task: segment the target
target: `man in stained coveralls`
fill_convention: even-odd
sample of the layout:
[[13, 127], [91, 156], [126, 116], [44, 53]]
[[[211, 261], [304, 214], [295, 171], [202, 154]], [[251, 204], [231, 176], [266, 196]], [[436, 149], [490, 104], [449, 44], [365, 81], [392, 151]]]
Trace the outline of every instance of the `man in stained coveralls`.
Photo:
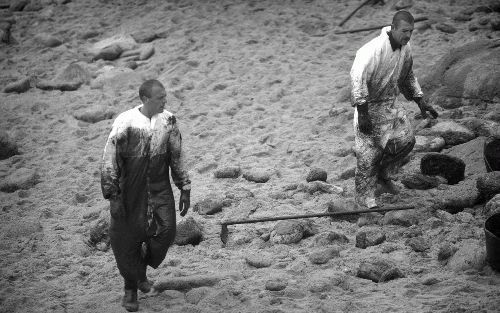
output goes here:
[[174, 115], [164, 109], [166, 102], [166, 92], [164, 87], [158, 80], [149, 80], [140, 85], [139, 94], [142, 104], [119, 115], [114, 122], [104, 150], [101, 171], [101, 186], [104, 198], [110, 200], [111, 223], [109, 232], [112, 248], [120, 274], [123, 276], [125, 293], [122, 304], [128, 311], [137, 311], [139, 307], [137, 299], [137, 288], [143, 292], [149, 292], [152, 284], [147, 280], [146, 269], [148, 265], [156, 269], [165, 258], [168, 249], [175, 237], [176, 223], [175, 202], [169, 178], [169, 166], [173, 181], [181, 192], [179, 204], [180, 215], [184, 217], [190, 205], [190, 180], [186, 169], [182, 145], [182, 138]]

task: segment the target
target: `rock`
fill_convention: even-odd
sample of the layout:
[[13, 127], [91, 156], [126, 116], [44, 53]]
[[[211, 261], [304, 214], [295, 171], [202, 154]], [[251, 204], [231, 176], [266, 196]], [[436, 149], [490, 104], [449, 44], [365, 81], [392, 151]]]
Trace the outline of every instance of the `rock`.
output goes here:
[[465, 118], [459, 121], [461, 124], [474, 132], [476, 136], [495, 137], [500, 138], [500, 125], [498, 122], [487, 120], [480, 118]]
[[339, 287], [344, 289], [348, 289], [348, 285], [347, 278], [345, 274], [341, 272], [331, 271], [333, 270], [329, 269], [324, 271], [319, 271], [308, 276], [307, 290], [312, 293], [320, 293], [327, 292], [331, 291], [334, 287]]
[[186, 302], [196, 305], [212, 291], [212, 289], [208, 287], [198, 287], [200, 288], [195, 288], [188, 291], [185, 295]]
[[304, 228], [303, 224], [297, 221], [291, 220], [282, 220], [277, 223], [272, 229], [270, 239], [272, 243], [279, 244], [286, 244], [297, 243], [303, 238], [304, 234]]
[[422, 174], [429, 175], [438, 175], [446, 178], [449, 184], [456, 184], [464, 179], [465, 167], [465, 163], [459, 158], [439, 153], [428, 153], [422, 157], [420, 166]]
[[139, 60], [146, 60], [148, 59], [154, 54], [155, 50], [153, 44], [147, 44], [143, 46], [142, 45], [141, 50], [139, 56]]
[[494, 103], [495, 99], [500, 97], [500, 60], [500, 48], [495, 40], [481, 40], [472, 42], [460, 47], [452, 49], [447, 53], [432, 66], [433, 70], [429, 71], [428, 75], [419, 80], [425, 94], [429, 96], [430, 103], [434, 105], [439, 105], [444, 108], [450, 105], [457, 107], [463, 105], [472, 105]]
[[414, 152], [439, 152], [444, 148], [445, 144], [445, 140], [441, 137], [436, 137], [422, 136], [418, 135], [416, 136], [415, 137], [416, 141], [415, 145], [413, 149]]
[[489, 218], [491, 216], [497, 213], [500, 213], [500, 194], [496, 194], [492, 199], [488, 201], [481, 212], [485, 217], [485, 218]]
[[368, 247], [378, 245], [382, 243], [386, 240], [386, 234], [383, 232], [378, 228], [371, 228], [369, 229], [364, 229], [360, 231], [356, 234], [356, 242], [355, 246], [362, 249], [366, 249]]
[[35, 42], [46, 47], [56, 47], [62, 44], [62, 41], [54, 36], [48, 34], [42, 33], [41, 34], [37, 34], [34, 38]]
[[195, 221], [193, 217], [189, 217], [180, 221], [177, 225], [176, 230], [176, 234], [174, 244], [181, 246], [190, 244], [193, 245], [197, 245], [203, 240], [203, 236], [202, 227]]
[[396, 2], [393, 7], [396, 10], [400, 10], [409, 8], [413, 6], [414, 5], [413, 0], [400, 0]]
[[346, 180], [355, 177], [356, 166], [352, 166], [345, 169], [340, 173], [339, 178], [339, 179], [344, 180]]
[[19, 93], [23, 93], [29, 90], [30, 88], [30, 79], [31, 78], [28, 77], [24, 78], [9, 84], [4, 88], [4, 92], [7, 93], [12, 93], [14, 92]]
[[86, 40], [92, 38], [99, 36], [101, 33], [99, 30], [95, 30], [91, 29], [89, 30], [85, 30], [81, 33], [78, 35], [78, 39]]
[[275, 278], [277, 279], [271, 279], [265, 282], [265, 288], [266, 290], [275, 291], [280, 291], [286, 288], [288, 284], [289, 283], [285, 280], [280, 278]]
[[20, 189], [29, 189], [39, 183], [39, 175], [35, 170], [31, 169], [24, 168], [20, 168], [15, 170], [9, 175], [2, 179], [0, 183], [0, 191], [12, 193]]
[[454, 214], [464, 210], [466, 208], [471, 208], [478, 202], [479, 192], [476, 186], [476, 179], [468, 179], [455, 185], [450, 186], [441, 190], [437, 190], [433, 195], [432, 201], [434, 201], [433, 208], [447, 211]]
[[102, 59], [103, 60], [112, 61], [118, 59], [123, 52], [123, 50], [119, 45], [115, 44], [104, 48], [94, 55], [93, 59], [94, 61]]
[[375, 212], [371, 213], [369, 213], [361, 214], [357, 220], [356, 223], [358, 227], [361, 227], [369, 225], [373, 225], [382, 224], [382, 221], [384, 216], [382, 214]]
[[40, 0], [30, 0], [28, 4], [24, 7], [23, 11], [39, 11], [43, 9], [43, 6]]
[[268, 267], [272, 265], [273, 261], [269, 256], [259, 253], [255, 254], [250, 254], [244, 257], [247, 264], [253, 267], [258, 268], [264, 268]]
[[491, 23], [491, 27], [493, 31], [499, 31], [500, 29], [500, 17], [493, 17], [490, 22]]
[[344, 234], [330, 231], [326, 232], [324, 232], [319, 234], [314, 237], [314, 246], [326, 246], [334, 244], [345, 244], [349, 242], [349, 240]]
[[88, 108], [83, 108], [73, 112], [73, 116], [75, 119], [83, 121], [89, 123], [96, 123], [104, 120], [111, 119], [117, 113], [114, 108], [102, 105]]
[[82, 84], [81, 82], [70, 82], [54, 80], [42, 80], [36, 82], [36, 88], [44, 90], [51, 90], [70, 91], [74, 91], [78, 89]]
[[487, 172], [484, 159], [484, 146], [486, 138], [484, 137], [478, 137], [463, 144], [457, 145], [443, 151], [444, 154], [454, 157], [458, 158], [466, 164], [465, 169], [464, 176], [468, 177], [472, 175], [482, 174]]
[[206, 275], [191, 275], [193, 276], [179, 277], [169, 277], [164, 279], [166, 280], [161, 280], [154, 284], [153, 288], [159, 292], [166, 290], [175, 290], [184, 291], [196, 288], [207, 286], [213, 286], [220, 282], [223, 277], [218, 275], [212, 275], [214, 276]]
[[244, 178], [249, 181], [257, 183], [266, 183], [271, 177], [271, 176], [268, 170], [256, 169], [243, 173], [243, 178]]
[[495, 195], [500, 194], [500, 171], [491, 172], [481, 175], [483, 176], [478, 177], [476, 185], [480, 195], [480, 201], [488, 201], [494, 197]]
[[[356, 211], [356, 206], [355, 202], [351, 199], [348, 200], [344, 199], [336, 199], [327, 203], [327, 212], [332, 213], [349, 212]], [[334, 216], [330, 217], [332, 221], [337, 221], [342, 220], [347, 221], [353, 223], [357, 221], [359, 215], [353, 214], [351, 215], [344, 215]]]
[[466, 22], [472, 20], [472, 17], [469, 15], [461, 13], [460, 13], [453, 15], [453, 19], [456, 21], [462, 22]]
[[91, 88], [96, 89], [98, 88], [109, 87], [115, 90], [127, 89], [132, 90], [136, 90], [138, 85], [139, 87], [145, 79], [142, 74], [134, 72], [133, 70], [129, 68], [108, 66], [105, 66], [97, 72], [97, 76], [91, 83]]
[[478, 24], [483, 26], [489, 24], [490, 22], [490, 18], [487, 16], [483, 16], [478, 19]]
[[0, 130], [0, 160], [3, 160], [19, 154], [19, 152], [17, 144], [10, 138], [9, 134], [5, 132]]
[[445, 33], [447, 33], [452, 34], [457, 32], [457, 30], [454, 26], [444, 23], [437, 23], [435, 26], [435, 28]]
[[308, 182], [317, 181], [321, 181], [326, 182], [327, 178], [327, 173], [325, 170], [318, 168], [312, 168], [309, 172], [306, 178], [307, 183]]
[[340, 255], [339, 249], [336, 247], [329, 247], [327, 248], [317, 249], [309, 254], [308, 257], [309, 261], [314, 264], [323, 264], [327, 263], [330, 259], [337, 257], [341, 256]]
[[66, 82], [71, 84], [73, 83], [88, 84], [91, 80], [91, 73], [86, 69], [84, 65], [77, 63], [71, 63], [60, 72], [56, 77], [56, 81], [62, 82]]
[[470, 269], [481, 270], [486, 263], [486, 254], [484, 245], [481, 245], [479, 240], [471, 239], [463, 240], [461, 245], [454, 255], [449, 259], [447, 266], [452, 270], [456, 272], [462, 272]]
[[236, 187], [225, 192], [225, 196], [227, 199], [239, 201], [248, 198], [253, 198], [254, 194], [249, 190], [245, 188], [241, 187]]
[[[110, 241], [108, 230], [109, 230], [110, 220], [110, 215], [106, 215], [92, 222], [87, 231], [87, 235], [86, 242], [89, 246], [96, 247], [101, 243], [104, 243], [105, 246], [109, 247]], [[101, 249], [107, 249], [107, 248], [101, 247]]]
[[437, 257], [439, 261], [446, 261], [452, 256], [453, 256], [458, 249], [454, 246], [448, 243], [442, 244], [439, 248], [438, 252]]
[[430, 245], [428, 241], [426, 240], [421, 236], [417, 236], [417, 237], [408, 238], [405, 243], [406, 245], [410, 247], [416, 252], [423, 252], [428, 250], [429, 248], [430, 250]]
[[306, 192], [310, 194], [313, 194], [317, 192], [324, 193], [332, 194], [336, 193], [338, 194], [343, 193], [343, 189], [340, 187], [320, 181], [314, 181], [304, 184], [299, 184], [297, 187], [297, 191], [302, 192]]
[[238, 178], [241, 174], [241, 168], [238, 166], [227, 166], [216, 170], [214, 173], [215, 178]]
[[441, 184], [445, 184], [448, 182], [445, 178], [438, 176], [433, 176], [425, 175], [418, 173], [414, 173], [406, 176], [402, 177], [401, 181], [404, 186], [410, 189], [425, 190], [435, 188]]
[[11, 12], [18, 11], [22, 11], [24, 8], [29, 2], [29, 0], [11, 0], [9, 9]]
[[[102, 55], [102, 51], [110, 47], [115, 47], [111, 50], [115, 51], [114, 55], [116, 56], [117, 51], [121, 51], [118, 55], [125, 51], [132, 50], [137, 48], [137, 44], [133, 37], [129, 35], [121, 34], [117, 34], [117, 35], [101, 40], [97, 42], [90, 47], [89, 52], [93, 55], [95, 60], [99, 59], [95, 57], [99, 56], [97, 55]], [[111, 56], [111, 54], [108, 55]]]
[[404, 277], [404, 275], [396, 266], [393, 262], [385, 259], [377, 258], [370, 260], [366, 261], [362, 261], [359, 266], [356, 276], [364, 279], [368, 279], [373, 281], [377, 283], [391, 280]]
[[203, 215], [212, 215], [222, 211], [222, 208], [227, 206], [230, 205], [230, 202], [226, 201], [222, 198], [216, 195], [209, 195], [208, 197], [198, 202], [194, 205], [193, 211], [198, 212], [198, 214]]
[[424, 129], [418, 133], [423, 134], [437, 136], [442, 137], [445, 141], [446, 145], [452, 146], [464, 143], [469, 141], [475, 138], [476, 136], [473, 131], [453, 121], [442, 121], [428, 129]]
[[156, 33], [154, 33], [147, 31], [137, 31], [139, 32], [132, 33], [131, 36], [137, 43], [148, 43], [153, 41], [159, 38]]
[[416, 225], [420, 222], [419, 221], [418, 213], [414, 212], [416, 210], [411, 210], [405, 211], [401, 210], [403, 211], [390, 211], [384, 214], [383, 223], [385, 225], [392, 225], [409, 226]]
[[15, 20], [13, 19], [4, 20], [0, 20], [0, 43], [12, 44], [17, 42], [12, 36], [12, 25], [15, 24]]

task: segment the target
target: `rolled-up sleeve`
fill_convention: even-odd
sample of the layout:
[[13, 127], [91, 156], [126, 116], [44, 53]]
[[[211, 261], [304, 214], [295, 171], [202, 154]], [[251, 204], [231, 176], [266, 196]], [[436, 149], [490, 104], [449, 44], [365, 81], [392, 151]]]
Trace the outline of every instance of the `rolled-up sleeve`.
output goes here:
[[120, 193], [120, 177], [123, 161], [120, 155], [120, 143], [124, 143], [124, 137], [127, 133], [122, 130], [121, 124], [119, 118], [114, 122], [112, 130], [107, 140], [104, 150], [101, 166], [101, 187], [102, 193], [105, 199], [116, 198]]
[[175, 116], [170, 117], [170, 122], [172, 127], [168, 143], [169, 149], [169, 165], [171, 169], [171, 173], [172, 179], [177, 188], [181, 190], [191, 190], [191, 183], [188, 172], [186, 166], [185, 154], [182, 148], [182, 137], [176, 121]]

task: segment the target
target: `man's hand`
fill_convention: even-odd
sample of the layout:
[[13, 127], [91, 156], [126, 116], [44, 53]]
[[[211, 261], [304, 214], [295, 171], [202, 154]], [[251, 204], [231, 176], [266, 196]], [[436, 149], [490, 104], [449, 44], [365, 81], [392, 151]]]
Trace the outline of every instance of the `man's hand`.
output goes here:
[[363, 133], [368, 135], [372, 133], [372, 128], [373, 128], [368, 112], [367, 105], [365, 104], [363, 105], [359, 105], [357, 106], [358, 116], [358, 124], [359, 130]]
[[439, 115], [434, 109], [431, 105], [426, 102], [423, 97], [419, 98], [416, 98], [414, 99], [418, 106], [421, 112], [421, 114], [423, 118], [427, 118], [427, 112], [429, 112], [434, 119], [438, 117]]
[[124, 207], [123, 205], [121, 196], [116, 196], [109, 199], [110, 201], [110, 211], [111, 217], [116, 218], [114, 219], [119, 219], [125, 216]]
[[190, 190], [181, 190], [181, 193], [179, 203], [179, 208], [180, 214], [182, 217], [186, 215], [190, 206]]

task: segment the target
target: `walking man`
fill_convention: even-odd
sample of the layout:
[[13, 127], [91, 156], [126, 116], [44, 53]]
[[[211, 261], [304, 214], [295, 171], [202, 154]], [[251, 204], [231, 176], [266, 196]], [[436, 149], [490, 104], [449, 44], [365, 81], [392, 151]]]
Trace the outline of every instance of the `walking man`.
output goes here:
[[179, 205], [180, 215], [184, 216], [190, 206], [190, 180], [185, 166], [181, 135], [174, 115], [163, 108], [166, 103], [166, 92], [164, 87], [158, 80], [149, 80], [140, 85], [139, 94], [142, 104], [119, 115], [114, 122], [104, 150], [101, 168], [101, 186], [104, 198], [110, 200], [111, 223], [109, 232], [112, 248], [120, 274], [123, 276], [125, 293], [122, 304], [128, 311], [137, 311], [139, 307], [137, 299], [137, 288], [143, 292], [149, 292], [152, 284], [147, 280], [146, 269], [148, 265], [156, 269], [165, 258], [168, 249], [175, 237], [176, 223], [175, 202], [169, 178], [169, 167], [174, 184], [181, 190]]
[[412, 54], [409, 42], [414, 28], [414, 17], [407, 11], [398, 11], [393, 18], [392, 25], [383, 28], [379, 36], [367, 43], [358, 50], [350, 73], [351, 79], [351, 100], [354, 110], [355, 147], [357, 158], [357, 166], [355, 176], [356, 203], [362, 208], [376, 208], [375, 193], [378, 182], [384, 191], [394, 193], [398, 192], [397, 188], [388, 176], [391, 167], [397, 166], [400, 161], [411, 152], [415, 143], [414, 133], [405, 110], [396, 104], [396, 98], [401, 91], [407, 100], [412, 100], [417, 103], [423, 117], [427, 117], [428, 112], [434, 119], [439, 115], [423, 98], [423, 93], [412, 70]]

